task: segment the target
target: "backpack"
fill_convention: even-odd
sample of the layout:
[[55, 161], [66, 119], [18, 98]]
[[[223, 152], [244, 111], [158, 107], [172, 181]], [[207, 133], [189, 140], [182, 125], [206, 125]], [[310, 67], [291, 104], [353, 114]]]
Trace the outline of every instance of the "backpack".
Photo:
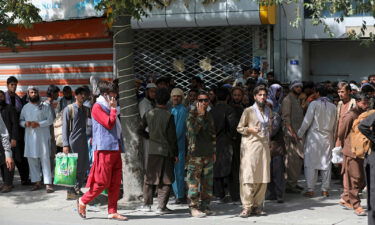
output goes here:
[[375, 110], [370, 110], [359, 115], [359, 116], [353, 123], [350, 135], [351, 147], [351, 151], [357, 156], [355, 157], [364, 158], [365, 154], [369, 152], [371, 149], [372, 144], [370, 140], [364, 135], [359, 131], [358, 127], [361, 121], [363, 120], [373, 113], [375, 113]]

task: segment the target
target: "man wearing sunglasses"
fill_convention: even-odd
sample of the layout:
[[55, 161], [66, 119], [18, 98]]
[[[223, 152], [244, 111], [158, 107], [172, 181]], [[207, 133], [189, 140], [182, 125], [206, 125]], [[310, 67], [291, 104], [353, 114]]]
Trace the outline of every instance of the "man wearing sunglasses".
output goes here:
[[192, 217], [204, 217], [207, 215], [212, 215], [212, 212], [209, 207], [210, 201], [212, 196], [213, 178], [213, 167], [216, 157], [215, 153], [216, 151], [216, 139], [213, 116], [206, 111], [209, 105], [209, 98], [208, 94], [204, 92], [199, 92], [197, 100], [196, 107], [190, 111], [187, 121], [187, 131], [188, 149], [186, 165], [187, 171], [188, 197], [191, 201], [189, 206]]

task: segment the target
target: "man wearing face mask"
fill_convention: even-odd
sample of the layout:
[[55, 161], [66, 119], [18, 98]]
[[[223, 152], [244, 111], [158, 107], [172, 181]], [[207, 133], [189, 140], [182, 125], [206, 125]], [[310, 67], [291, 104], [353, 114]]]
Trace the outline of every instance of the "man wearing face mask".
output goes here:
[[52, 179], [50, 159], [51, 152], [50, 139], [51, 139], [50, 132], [50, 127], [53, 122], [53, 115], [50, 106], [46, 103], [40, 101], [39, 90], [35, 87], [29, 87], [28, 89], [29, 103], [24, 106], [21, 112], [20, 119], [20, 125], [25, 128], [25, 156], [28, 159], [31, 179], [35, 184], [31, 191], [40, 190], [42, 187], [40, 172], [42, 170], [47, 193], [55, 192], [52, 185]]
[[[9, 134], [9, 139], [11, 143], [17, 143], [19, 130], [18, 119], [17, 114], [15, 109], [12, 105], [6, 104], [5, 98], [5, 94], [4, 92], [0, 90], [0, 115], [3, 119], [6, 127]], [[1, 173], [3, 178], [4, 184], [2, 188], [0, 188], [0, 192], [2, 193], [6, 193], [12, 191], [13, 182], [14, 170], [10, 170], [5, 165], [2, 169]], [[12, 153], [14, 156], [16, 151], [15, 147], [12, 147]]]
[[259, 215], [264, 215], [263, 207], [263, 203], [267, 189], [267, 185], [270, 181], [270, 160], [271, 160], [269, 147], [270, 133], [272, 126], [272, 110], [266, 105], [267, 93], [266, 86], [260, 85], [255, 88], [253, 93], [255, 101], [254, 105], [245, 109], [237, 128], [237, 131], [242, 134], [241, 147], [240, 181], [240, 193], [243, 210], [239, 216], [245, 218], [252, 214]]

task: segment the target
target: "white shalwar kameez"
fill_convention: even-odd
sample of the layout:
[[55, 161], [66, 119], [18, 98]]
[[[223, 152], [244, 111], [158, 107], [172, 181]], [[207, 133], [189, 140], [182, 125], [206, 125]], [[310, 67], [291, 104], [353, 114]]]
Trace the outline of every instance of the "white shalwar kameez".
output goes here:
[[330, 188], [331, 172], [331, 166], [332, 150], [334, 147], [334, 134], [336, 123], [336, 106], [329, 101], [328, 99], [324, 97], [310, 103], [302, 124], [298, 132], [298, 137], [303, 137], [307, 131], [304, 146], [304, 154], [305, 176], [307, 181], [308, 191], [313, 191], [317, 180], [318, 172], [320, 169], [322, 176], [322, 191], [326, 191]]
[[[43, 102], [35, 104], [29, 103], [24, 106], [21, 112], [20, 119], [20, 125], [25, 128], [25, 151], [24, 156], [27, 157], [29, 165], [31, 180], [33, 182], [37, 182], [41, 180], [41, 166], [43, 171], [44, 184], [52, 184], [52, 180], [50, 160], [51, 143], [50, 142], [50, 126], [53, 122], [53, 115], [49, 105]], [[40, 126], [36, 128], [26, 127], [25, 125], [27, 121], [33, 122], [38, 122]]]

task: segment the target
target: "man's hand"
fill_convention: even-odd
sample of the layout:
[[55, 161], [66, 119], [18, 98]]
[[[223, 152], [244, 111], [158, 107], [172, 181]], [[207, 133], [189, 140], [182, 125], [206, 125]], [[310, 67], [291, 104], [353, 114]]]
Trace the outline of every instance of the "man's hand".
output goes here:
[[199, 116], [204, 116], [206, 112], [204, 107], [203, 103], [198, 102], [197, 105], [197, 111]]
[[179, 161], [178, 157], [174, 157], [174, 163], [176, 163], [176, 165]]
[[38, 128], [40, 126], [38, 122], [33, 122], [35, 121], [31, 122], [31, 127], [34, 128]]
[[63, 153], [68, 154], [70, 151], [70, 147], [66, 146], [64, 147], [63, 148]]
[[25, 127], [31, 127], [32, 122], [30, 121], [26, 121], [25, 123]]
[[258, 127], [250, 128], [252, 127], [248, 128], [248, 132], [256, 134], [260, 132], [262, 130]]
[[6, 160], [6, 165], [9, 171], [12, 171], [14, 168], [14, 164], [15, 166], [13, 158], [9, 157], [7, 157]]
[[110, 107], [112, 108], [116, 108], [117, 106], [117, 100], [113, 97], [111, 97], [109, 103]]
[[14, 139], [12, 139], [11, 142], [11, 147], [14, 148], [17, 146], [17, 141]]
[[216, 160], [216, 153], [214, 153], [213, 156], [213, 161], [215, 164]]

